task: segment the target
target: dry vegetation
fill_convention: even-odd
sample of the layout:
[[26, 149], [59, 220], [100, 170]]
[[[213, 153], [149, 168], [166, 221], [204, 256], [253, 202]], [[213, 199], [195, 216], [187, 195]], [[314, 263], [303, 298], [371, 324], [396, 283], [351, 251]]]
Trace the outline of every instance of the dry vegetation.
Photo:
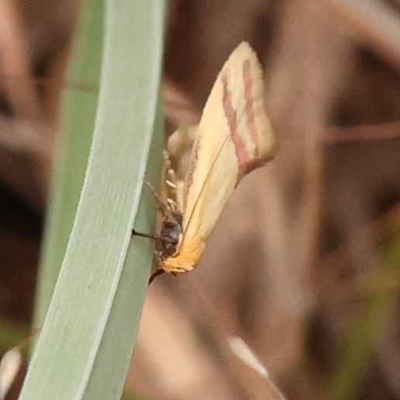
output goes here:
[[[288, 399], [325, 399], [346, 398], [378, 400], [400, 399], [400, 356], [398, 298], [400, 257], [396, 254], [400, 206], [400, 137], [400, 1], [302, 0], [197, 1], [175, 0], [170, 3], [165, 67], [164, 96], [168, 127], [196, 122], [216, 74], [231, 50], [243, 39], [253, 44], [265, 66], [268, 110], [280, 141], [280, 152], [272, 164], [249, 175], [239, 186], [211, 239], [198, 270], [180, 279], [162, 276], [150, 287], [138, 346], [127, 385], [132, 391], [156, 399], [269, 399], [265, 381], [234, 358], [225, 342], [232, 333], [246, 338]], [[0, 1], [0, 84], [2, 113], [0, 117], [0, 312], [1, 320], [27, 324], [31, 311], [40, 240], [40, 223], [46, 203], [57, 123], [58, 98], [76, 9], [74, 2], [65, 0]], [[49, 77], [37, 85], [37, 76]], [[347, 386], [355, 390], [339, 391]]]

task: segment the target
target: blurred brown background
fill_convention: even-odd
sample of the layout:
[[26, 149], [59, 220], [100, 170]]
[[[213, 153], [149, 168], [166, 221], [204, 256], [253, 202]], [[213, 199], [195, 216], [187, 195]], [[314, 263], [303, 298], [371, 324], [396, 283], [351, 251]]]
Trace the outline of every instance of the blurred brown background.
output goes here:
[[[180, 123], [196, 123], [213, 82], [226, 57], [241, 40], [252, 43], [265, 67], [268, 111], [280, 141], [279, 155], [271, 164], [246, 176], [231, 200], [209, 242], [204, 258], [196, 271], [181, 278], [160, 277], [149, 290], [139, 342], [126, 389], [149, 399], [268, 399], [264, 380], [239, 362], [227, 349], [227, 338], [232, 334], [244, 336], [288, 399], [400, 399], [400, 337], [398, 291], [400, 282], [398, 244], [400, 209], [400, 1], [366, 0], [359, 2], [348, 0], [236, 0], [202, 1], [176, 0], [170, 1], [165, 60], [164, 97], [167, 126], [171, 130]], [[43, 218], [49, 185], [63, 76], [73, 28], [79, 8], [75, 0], [1, 0], [0, 11], [0, 317], [3, 326], [26, 327], [31, 319]]]

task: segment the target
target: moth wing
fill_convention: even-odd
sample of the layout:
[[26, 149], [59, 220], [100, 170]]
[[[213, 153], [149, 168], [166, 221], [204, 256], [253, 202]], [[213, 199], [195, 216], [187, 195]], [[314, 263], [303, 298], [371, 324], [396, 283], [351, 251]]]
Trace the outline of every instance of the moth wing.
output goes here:
[[[236, 48], [223, 67], [216, 80], [203, 112], [191, 156], [190, 169], [187, 176], [185, 186], [187, 190], [183, 219], [184, 238], [181, 247], [182, 251], [202, 252], [204, 242], [211, 232], [221, 212], [236, 186], [244, 174], [268, 161], [275, 154], [276, 142], [266, 111], [263, 76], [262, 69], [255, 53], [247, 43], [242, 43]], [[193, 253], [193, 259], [198, 256]]]

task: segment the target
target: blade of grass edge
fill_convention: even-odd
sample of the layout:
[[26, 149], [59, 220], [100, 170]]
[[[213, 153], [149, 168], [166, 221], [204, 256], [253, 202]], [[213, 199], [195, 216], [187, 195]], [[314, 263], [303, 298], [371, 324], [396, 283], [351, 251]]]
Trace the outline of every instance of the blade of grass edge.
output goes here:
[[[36, 297], [34, 325], [38, 328], [42, 325], [61, 266], [72, 227], [85, 174], [92, 136], [97, 103], [97, 93], [91, 93], [74, 90], [66, 90], [63, 100], [63, 109], [61, 134], [58, 141], [55, 168], [43, 242]], [[71, 66], [68, 72], [71, 81], [86, 82], [98, 86], [100, 71], [103, 29], [103, 3], [96, 0], [86, 0], [81, 2], [82, 6], [75, 39]]]
[[[134, 237], [130, 244], [113, 305], [92, 372], [87, 388], [85, 400], [110, 399], [117, 393], [121, 396], [127, 372], [129, 368], [131, 356], [138, 331], [138, 326], [141, 313], [132, 311], [141, 309], [149, 277], [149, 270], [148, 265], [153, 256], [154, 249], [151, 241], [145, 238]], [[159, 181], [161, 168], [161, 151], [163, 147], [163, 120], [161, 111], [159, 107], [153, 139], [146, 176], [152, 183]], [[155, 205], [153, 196], [145, 189], [144, 190], [135, 223], [137, 230], [145, 232], [150, 232], [155, 223], [154, 216]], [[112, 381], [105, 380], [103, 376], [110, 374], [111, 365], [114, 376], [119, 378]], [[136, 296], [131, 295], [136, 292]]]
[[[125, 259], [131, 237], [130, 233], [137, 214], [151, 139], [154, 127], [160, 72], [163, 30], [164, 3], [158, 0], [115, 0], [107, 2], [106, 25], [106, 38], [98, 112], [87, 173], [74, 224], [61, 270], [43, 329], [38, 341], [20, 398], [26, 400], [35, 398], [44, 400], [57, 398], [61, 400], [94, 399], [90, 392], [100, 384], [114, 388], [109, 400], [119, 398], [125, 377], [116, 372], [125, 370], [133, 342], [128, 342], [118, 350], [118, 357], [111, 359], [106, 358], [115, 351], [109, 347], [119, 346], [119, 340], [105, 340], [120, 332], [120, 325], [124, 320], [132, 318], [133, 322], [129, 327], [133, 336], [137, 329], [152, 259], [151, 244], [135, 243], [129, 251], [129, 260], [138, 252], [140, 259], [134, 259], [134, 266], [128, 264]], [[146, 206], [147, 211], [139, 213], [147, 229], [151, 228], [156, 212], [156, 207]], [[107, 373], [99, 374], [100, 363], [107, 363]], [[161, 159], [161, 147], [153, 149], [154, 157]], [[120, 299], [127, 301], [129, 296], [131, 309], [119, 304]]]

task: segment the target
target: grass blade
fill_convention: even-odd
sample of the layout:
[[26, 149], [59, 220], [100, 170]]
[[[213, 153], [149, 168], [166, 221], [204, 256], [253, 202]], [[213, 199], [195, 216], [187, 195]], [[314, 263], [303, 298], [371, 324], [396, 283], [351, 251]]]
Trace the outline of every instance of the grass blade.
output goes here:
[[121, 395], [134, 335], [136, 334], [152, 259], [152, 244], [135, 237], [130, 247], [132, 225], [149, 231], [154, 223], [156, 208], [148, 195], [141, 198], [144, 177], [154, 130], [154, 138], [149, 165], [149, 179], [155, 178], [161, 159], [161, 136], [155, 124], [162, 55], [164, 6], [160, 0], [115, 0], [107, 2], [106, 17], [106, 35], [98, 113], [85, 181], [70, 239], [54, 293], [20, 398], [21, 400], [36, 399], [85, 400], [103, 398], [118, 399]]
[[[35, 326], [41, 326], [51, 298], [65, 252], [75, 215], [87, 165], [97, 104], [97, 92], [90, 93], [70, 89], [65, 92], [63, 106], [62, 131], [57, 148], [57, 158], [47, 219], [41, 261], [35, 311]], [[77, 36], [75, 41], [72, 67], [69, 72], [69, 81], [83, 82], [98, 86], [100, 75], [100, 71], [103, 29], [103, 3], [96, 0], [84, 0], [82, 4], [81, 16]]]

